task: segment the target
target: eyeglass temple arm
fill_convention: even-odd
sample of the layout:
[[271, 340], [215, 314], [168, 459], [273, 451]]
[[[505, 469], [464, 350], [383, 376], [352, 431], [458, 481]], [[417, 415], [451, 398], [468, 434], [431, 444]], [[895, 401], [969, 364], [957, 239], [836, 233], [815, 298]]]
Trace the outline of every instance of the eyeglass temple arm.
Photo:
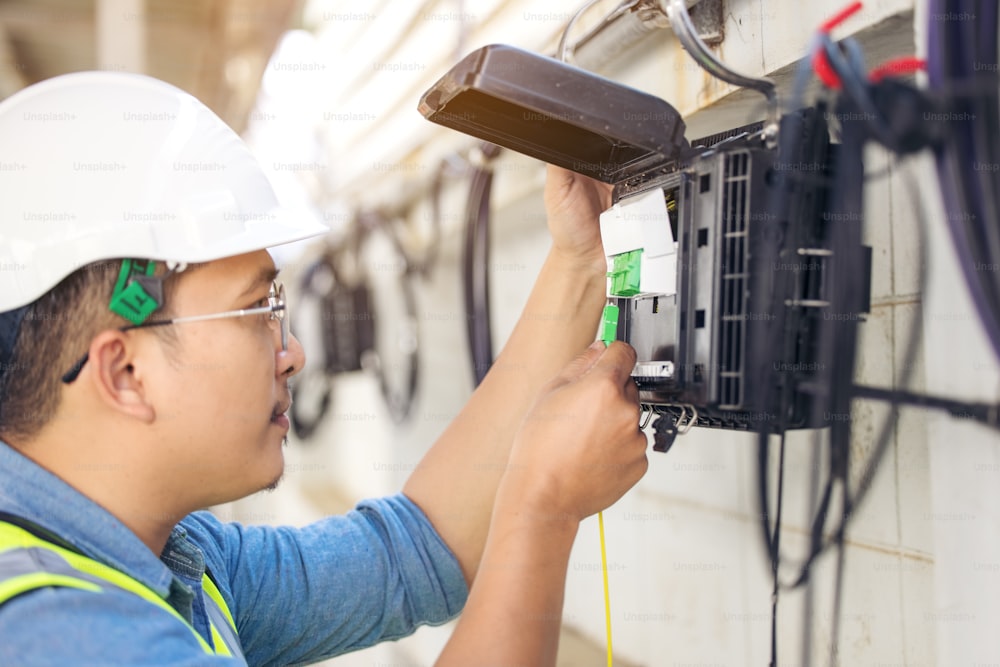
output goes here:
[[[89, 350], [61, 377], [62, 384], [70, 384], [76, 380], [85, 365], [89, 359]], [[136, 325], [128, 325], [118, 328], [122, 332], [134, 329], [158, 326], [162, 326], [173, 323], [170, 319], [162, 321], [154, 321]]]

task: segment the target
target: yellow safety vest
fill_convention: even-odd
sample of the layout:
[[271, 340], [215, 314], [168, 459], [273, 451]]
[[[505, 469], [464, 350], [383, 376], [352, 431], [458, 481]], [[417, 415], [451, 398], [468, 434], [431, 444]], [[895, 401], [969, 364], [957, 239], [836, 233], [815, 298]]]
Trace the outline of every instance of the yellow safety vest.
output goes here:
[[203, 575], [202, 584], [214, 648], [172, 607], [152, 589], [119, 571], [76, 552], [40, 538], [23, 528], [5, 521], [0, 521], [0, 605], [14, 597], [34, 589], [61, 586], [90, 591], [99, 594], [110, 588], [117, 588], [130, 592], [168, 612], [192, 631], [206, 654], [244, 657], [233, 618], [217, 586], [207, 574]]

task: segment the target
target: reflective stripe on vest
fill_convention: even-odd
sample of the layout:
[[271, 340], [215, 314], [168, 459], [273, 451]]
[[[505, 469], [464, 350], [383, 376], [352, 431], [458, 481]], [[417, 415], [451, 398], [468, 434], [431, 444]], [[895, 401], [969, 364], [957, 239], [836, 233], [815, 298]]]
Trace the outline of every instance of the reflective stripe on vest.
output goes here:
[[207, 654], [243, 657], [235, 625], [230, 611], [214, 582], [205, 574], [202, 579], [203, 598], [211, 629], [211, 636], [215, 649], [168, 603], [147, 586], [115, 569], [79, 554], [46, 541], [15, 525], [0, 520], [0, 605], [18, 595], [39, 588], [60, 586], [76, 588], [96, 593], [115, 587], [136, 595], [168, 612], [189, 628]]

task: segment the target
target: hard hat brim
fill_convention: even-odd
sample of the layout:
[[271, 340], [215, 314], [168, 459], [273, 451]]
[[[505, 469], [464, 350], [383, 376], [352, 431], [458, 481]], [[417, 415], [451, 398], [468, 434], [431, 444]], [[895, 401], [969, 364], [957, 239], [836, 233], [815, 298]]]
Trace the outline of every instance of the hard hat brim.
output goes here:
[[[134, 227], [132, 235], [116, 229], [114, 234], [94, 235], [79, 239], [77, 250], [78, 265], [69, 267], [45, 261], [46, 249], [43, 245], [32, 249], [31, 256], [25, 256], [2, 267], [3, 283], [9, 283], [6, 289], [0, 291], [0, 313], [30, 304], [47, 292], [46, 285], [55, 285], [79, 268], [103, 261], [131, 258], [191, 264], [215, 261], [324, 235], [330, 230], [309, 210], [278, 206], [265, 213], [248, 214], [244, 217], [228, 213], [230, 229], [220, 230], [219, 225], [209, 226], [190, 223], [187, 235], [177, 235], [176, 230], [177, 221], [170, 221], [171, 231], [167, 234], [157, 234], [157, 224]], [[140, 255], [135, 253], [136, 241], [134, 234], [153, 235], [157, 243], [141, 244], [154, 250]], [[203, 238], [206, 230], [216, 230], [217, 238]], [[202, 237], [196, 239], [191, 236], [202, 232]], [[244, 228], [234, 232], [236, 224]]]

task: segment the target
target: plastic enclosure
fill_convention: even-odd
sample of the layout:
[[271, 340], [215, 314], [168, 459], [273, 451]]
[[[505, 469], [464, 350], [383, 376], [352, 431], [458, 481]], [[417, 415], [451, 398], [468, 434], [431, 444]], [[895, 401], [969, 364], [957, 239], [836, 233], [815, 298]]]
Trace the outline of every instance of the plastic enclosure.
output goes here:
[[609, 183], [616, 183], [653, 167], [676, 159], [687, 146], [684, 136], [685, 125], [679, 113], [666, 101], [548, 57], [504, 45], [487, 45], [467, 55], [421, 97], [419, 110], [428, 120], [513, 150]]

